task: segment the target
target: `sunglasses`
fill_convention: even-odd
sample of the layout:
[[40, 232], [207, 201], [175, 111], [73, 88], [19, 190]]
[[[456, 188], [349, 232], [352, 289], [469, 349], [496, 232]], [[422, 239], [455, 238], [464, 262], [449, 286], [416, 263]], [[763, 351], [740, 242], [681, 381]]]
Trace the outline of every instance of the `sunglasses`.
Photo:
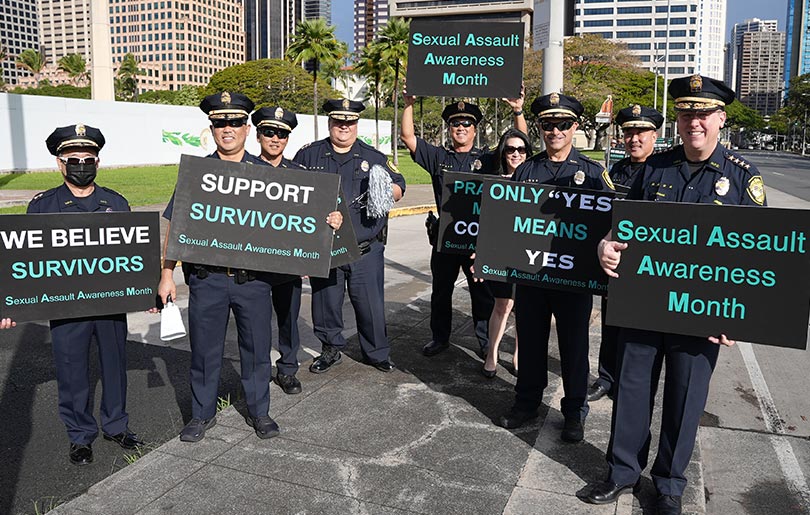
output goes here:
[[526, 147], [522, 146], [517, 147], [511, 146], [505, 146], [504, 148], [504, 152], [507, 156], [516, 152], [522, 155], [522, 154], [526, 154]]
[[458, 126], [469, 127], [473, 125], [474, 125], [473, 121], [466, 119], [462, 120], [454, 120], [448, 123], [452, 127], [460, 127]]
[[231, 119], [217, 119], [211, 120], [211, 124], [214, 128], [219, 129], [224, 128], [229, 126], [234, 128], [238, 128], [244, 126], [247, 122], [247, 118], [233, 118]]
[[272, 138], [274, 136], [278, 137], [278, 139], [286, 139], [289, 137], [290, 131], [278, 128], [270, 127], [264, 127], [259, 129], [259, 133], [268, 138]]
[[93, 156], [91, 157], [78, 158], [76, 157], [59, 157], [59, 160], [63, 162], [66, 165], [82, 165], [86, 163], [89, 164], [97, 164], [98, 160], [98, 157]]
[[564, 120], [555, 122], [549, 121], [541, 121], [540, 123], [542, 130], [548, 132], [552, 132], [555, 128], [562, 132], [568, 130], [572, 127], [575, 122], [572, 120]]

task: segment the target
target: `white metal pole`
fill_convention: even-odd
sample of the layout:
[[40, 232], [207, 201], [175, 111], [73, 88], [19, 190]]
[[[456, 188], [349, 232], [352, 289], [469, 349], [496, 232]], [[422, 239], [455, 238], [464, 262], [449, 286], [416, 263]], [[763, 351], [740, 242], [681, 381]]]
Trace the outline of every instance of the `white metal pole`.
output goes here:
[[667, 99], [668, 67], [668, 56], [670, 36], [670, 20], [671, 0], [667, 0], [667, 12], [666, 35], [665, 45], [666, 45], [664, 56], [664, 65], [663, 102], [663, 113], [662, 136], [666, 138], [667, 114]]
[[549, 42], [548, 47], [543, 50], [543, 67], [542, 88], [543, 94], [549, 94], [553, 92], [559, 92], [563, 90], [563, 71], [564, 53], [563, 48], [565, 13], [565, 0], [549, 0], [550, 4]]

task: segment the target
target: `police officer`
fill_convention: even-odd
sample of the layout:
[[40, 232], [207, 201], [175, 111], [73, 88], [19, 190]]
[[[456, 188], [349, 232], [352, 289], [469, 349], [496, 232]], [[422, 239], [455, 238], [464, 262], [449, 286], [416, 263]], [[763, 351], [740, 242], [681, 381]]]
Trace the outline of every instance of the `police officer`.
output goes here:
[[[259, 438], [270, 438], [279, 434], [279, 427], [269, 415], [269, 384], [271, 377], [270, 349], [271, 335], [270, 321], [272, 316], [270, 274], [246, 270], [200, 264], [182, 263], [189, 289], [189, 336], [191, 348], [191, 362], [190, 379], [192, 395], [192, 418], [180, 432], [180, 441], [197, 442], [204, 438], [206, 430], [215, 424], [217, 396], [226, 331], [231, 309], [236, 319], [240, 357], [242, 383], [249, 413], [247, 423], [252, 426]], [[222, 92], [205, 97], [199, 106], [208, 116], [217, 150], [207, 158], [262, 165], [263, 161], [246, 152], [244, 146], [249, 131], [248, 116], [254, 105], [250, 99], [238, 93]], [[165, 304], [169, 295], [176, 299], [176, 289], [173, 276], [176, 261], [164, 259], [158, 293]], [[164, 212], [164, 218], [172, 219], [174, 194]]]
[[[69, 457], [72, 464], [87, 465], [93, 461], [92, 443], [98, 435], [98, 425], [93, 415], [89, 371], [90, 347], [94, 334], [97, 340], [103, 391], [100, 414], [104, 439], [113, 441], [125, 449], [133, 449], [144, 443], [129, 430], [126, 403], [127, 378], [126, 355], [127, 322], [125, 313], [95, 317], [51, 320], [50, 325], [58, 391], [59, 415], [66, 427], [70, 442]], [[64, 178], [64, 184], [36, 195], [29, 203], [27, 213], [98, 213], [130, 210], [127, 200], [117, 192], [94, 183], [99, 162], [98, 155], [106, 140], [98, 129], [80, 124], [55, 129], [46, 141], [47, 148], [56, 158], [56, 163]], [[7, 318], [0, 321], [0, 330], [17, 326], [13, 320]]]
[[[499, 166], [494, 153], [474, 147], [476, 130], [482, 118], [481, 110], [477, 105], [461, 101], [447, 105], [441, 115], [447, 124], [452, 148], [444, 148], [430, 144], [415, 135], [413, 109], [416, 97], [406, 94], [402, 118], [401, 139], [410, 152], [413, 160], [431, 174], [435, 201], [440, 214], [442, 200], [443, 178], [444, 171], [476, 173], [495, 173]], [[489, 321], [494, 304], [494, 299], [487, 283], [474, 281], [471, 270], [472, 260], [469, 255], [440, 253], [433, 247], [430, 262], [432, 277], [431, 314], [430, 324], [433, 339], [422, 348], [424, 356], [433, 356], [449, 348], [452, 317], [452, 296], [459, 269], [465, 274], [471, 299], [472, 314], [479, 346], [479, 356], [483, 359], [487, 354], [489, 344], [488, 333]], [[515, 127], [527, 134], [525, 119], [523, 115], [523, 91], [519, 98], [506, 100], [513, 109]]]
[[[622, 129], [625, 148], [629, 155], [613, 165], [610, 171], [610, 178], [617, 189], [627, 191], [638, 173], [643, 169], [645, 161], [653, 152], [658, 130], [663, 122], [663, 116], [656, 110], [636, 104], [619, 111], [615, 121]], [[616, 372], [618, 327], [605, 325], [605, 316], [607, 309], [607, 295], [602, 300], [601, 310], [602, 336], [599, 354], [598, 377], [590, 387], [588, 393], [588, 402], [596, 401], [608, 394], [613, 395]]]
[[356, 315], [361, 351], [365, 362], [384, 372], [395, 370], [389, 356], [390, 348], [386, 332], [384, 302], [384, 247], [388, 217], [371, 217], [368, 212], [370, 174], [374, 165], [382, 166], [392, 181], [390, 194], [395, 201], [401, 198], [405, 189], [404, 179], [379, 151], [357, 139], [359, 113], [365, 108], [362, 103], [345, 99], [334, 99], [324, 102], [323, 109], [328, 115], [329, 137], [315, 142], [299, 150], [294, 159], [309, 170], [340, 175], [343, 197], [347, 199], [350, 216], [362, 255], [360, 259], [352, 263], [331, 269], [328, 278], [311, 277], [313, 325], [315, 334], [322, 344], [322, 353], [311, 363], [310, 372], [323, 373], [342, 361], [341, 352], [347, 344], [342, 334], [343, 324], [342, 309], [346, 286]]
[[[654, 399], [662, 364], [666, 360], [662, 423], [657, 456], [650, 472], [658, 493], [657, 506], [659, 515], [681, 514], [681, 497], [686, 485], [685, 471], [693, 450], [700, 417], [705, 407], [710, 379], [718, 357], [719, 345], [731, 346], [735, 343], [722, 334], [706, 338], [644, 330], [621, 328], [619, 338], [622, 355], [612, 421], [611, 438], [606, 457], [609, 467], [608, 480], [595, 485], [585, 499], [596, 504], [605, 504], [632, 490], [647, 463], [650, 441], [650, 425]], [[669, 151], [651, 156], [633, 183], [628, 198], [636, 200], [766, 206], [764, 185], [758, 170], [738, 155], [723, 148], [717, 139], [726, 119], [725, 106], [734, 100], [734, 92], [720, 81], [698, 75], [673, 80], [669, 87], [677, 114], [677, 129], [684, 143]], [[609, 235], [599, 244], [599, 257], [605, 273], [617, 278], [621, 252], [628, 244], [611, 241]]]
[[[561, 402], [561, 410], [565, 420], [561, 438], [568, 442], [578, 442], [584, 438], [584, 421], [588, 413], [587, 396], [589, 367], [588, 358], [588, 340], [592, 298], [590, 293], [569, 292], [522, 285], [517, 285], [515, 298], [516, 330], [521, 343], [520, 370], [515, 388], [516, 398], [513, 407], [497, 420], [498, 425], [507, 428], [516, 428], [537, 417], [543, 391], [547, 385], [548, 342], [552, 314], [556, 321], [564, 390], [565, 394]], [[584, 111], [582, 104], [576, 98], [556, 93], [536, 98], [530, 108], [537, 117], [537, 123], [543, 134], [546, 150], [528, 160], [517, 169], [511, 180], [595, 190], [613, 190], [608, 173], [600, 164], [580, 154], [573, 146], [573, 136], [578, 127], [577, 121]]]
[[[285, 274], [274, 274], [272, 289], [272, 303], [277, 322], [280, 358], [276, 362], [277, 371], [274, 380], [285, 394], [299, 394], [302, 390], [301, 383], [296, 376], [299, 365], [297, 357], [300, 347], [300, 339], [297, 321], [300, 313], [302, 286], [302, 277]], [[296, 114], [279, 106], [258, 108], [252, 115], [251, 119], [257, 131], [257, 140], [261, 147], [260, 159], [270, 165], [278, 168], [299, 169], [304, 170], [302, 166], [284, 157], [283, 153], [289, 140], [290, 133], [298, 124]], [[336, 211], [328, 215], [327, 223], [338, 229], [342, 220], [341, 213]]]

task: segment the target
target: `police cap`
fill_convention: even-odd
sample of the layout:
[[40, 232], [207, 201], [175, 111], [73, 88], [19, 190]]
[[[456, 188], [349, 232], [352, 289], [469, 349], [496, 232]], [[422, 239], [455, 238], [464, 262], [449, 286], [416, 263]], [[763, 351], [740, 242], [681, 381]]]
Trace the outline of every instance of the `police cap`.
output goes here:
[[64, 149], [69, 148], [89, 148], [98, 151], [105, 145], [105, 139], [99, 129], [81, 124], [77, 124], [55, 129], [46, 140], [46, 145], [50, 153], [56, 156]]
[[637, 104], [620, 110], [616, 117], [616, 123], [620, 125], [622, 129], [637, 128], [655, 130], [661, 127], [663, 120], [663, 116], [657, 110]]
[[279, 106], [273, 107], [264, 107], [255, 111], [251, 116], [252, 124], [257, 127], [271, 126], [280, 128], [291, 132], [298, 124], [296, 115], [293, 111], [286, 110]]
[[358, 101], [350, 100], [346, 98], [340, 99], [329, 99], [323, 104], [322, 109], [327, 113], [329, 117], [338, 120], [345, 120], [349, 121], [359, 119], [361, 113], [365, 108], [364, 104]]
[[449, 123], [452, 119], [461, 118], [467, 118], [472, 119], [475, 125], [478, 125], [483, 116], [479, 107], [475, 104], [458, 101], [460, 102], [450, 104], [445, 107], [441, 115], [444, 120]]
[[200, 104], [200, 109], [208, 115], [209, 119], [218, 119], [247, 118], [254, 107], [254, 103], [246, 96], [239, 93], [234, 93], [223, 91], [205, 97]]
[[668, 88], [668, 92], [674, 99], [674, 110], [679, 111], [705, 111], [722, 109], [733, 101], [735, 97], [734, 91], [721, 81], [696, 74], [688, 77], [683, 77], [672, 80]]
[[542, 119], [549, 118], [572, 118], [577, 119], [583, 114], [584, 109], [581, 103], [575, 98], [559, 93], [554, 92], [550, 94], [538, 97], [534, 100], [531, 106], [531, 112]]

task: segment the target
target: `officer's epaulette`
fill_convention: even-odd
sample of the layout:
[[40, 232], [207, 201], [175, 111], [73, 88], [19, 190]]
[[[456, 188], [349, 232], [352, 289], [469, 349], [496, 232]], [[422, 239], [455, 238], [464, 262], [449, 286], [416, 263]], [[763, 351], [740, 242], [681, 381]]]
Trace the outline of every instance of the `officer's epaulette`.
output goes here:
[[[365, 149], [374, 151], [375, 153], [379, 152], [378, 150], [371, 145], [358, 138], [357, 142], [360, 147]], [[354, 154], [357, 155], [357, 153]]]
[[35, 195], [31, 200], [31, 202], [38, 201], [39, 201], [44, 198], [46, 198], [52, 196], [56, 193], [57, 188], [52, 188], [52, 189], [41, 192]]
[[116, 191], [112, 189], [103, 186], [95, 185], [101, 188], [103, 190], [109, 193], [122, 199], [126, 202], [127, 202], [125, 197]]
[[298, 149], [301, 150], [308, 148], [312, 145], [312, 142], [310, 142], [303, 145]]
[[724, 156], [727, 160], [744, 169], [749, 170], [752, 165], [739, 156], [727, 151], [728, 152], [724, 152]]
[[[583, 160], [596, 165], [601, 168], [605, 167], [599, 162], [583, 154], [579, 154]], [[574, 163], [578, 161], [574, 160], [568, 160]]]

